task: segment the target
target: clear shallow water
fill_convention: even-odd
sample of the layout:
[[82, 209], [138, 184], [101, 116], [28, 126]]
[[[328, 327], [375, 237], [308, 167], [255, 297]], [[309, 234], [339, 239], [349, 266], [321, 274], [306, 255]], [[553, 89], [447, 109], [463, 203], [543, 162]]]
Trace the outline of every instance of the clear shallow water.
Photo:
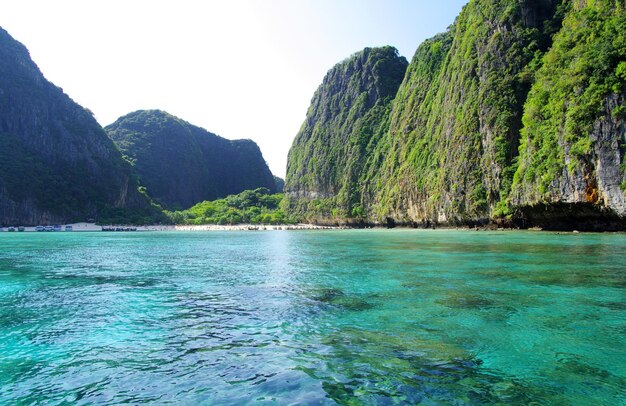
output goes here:
[[0, 233], [0, 404], [63, 403], [155, 403], [198, 404], [225, 403], [390, 404], [403, 403], [444, 404], [626, 404], [626, 238], [624, 234], [559, 234], [520, 232], [424, 231], [404, 230], [349, 231], [90, 233]]

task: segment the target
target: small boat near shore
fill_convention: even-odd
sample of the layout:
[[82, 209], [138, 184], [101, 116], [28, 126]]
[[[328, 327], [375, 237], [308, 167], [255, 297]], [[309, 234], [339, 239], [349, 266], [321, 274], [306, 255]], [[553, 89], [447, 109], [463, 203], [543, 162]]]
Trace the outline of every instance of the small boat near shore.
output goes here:
[[111, 232], [124, 232], [137, 231], [137, 228], [135, 227], [114, 226], [102, 226], [102, 231]]
[[17, 231], [19, 232], [23, 232], [25, 231], [25, 227], [23, 226], [18, 226]]

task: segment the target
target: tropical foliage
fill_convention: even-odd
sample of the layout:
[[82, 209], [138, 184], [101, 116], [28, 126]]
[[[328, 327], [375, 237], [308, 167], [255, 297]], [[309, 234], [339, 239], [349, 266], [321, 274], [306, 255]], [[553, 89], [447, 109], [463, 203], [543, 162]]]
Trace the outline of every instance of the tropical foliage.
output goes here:
[[236, 195], [230, 195], [225, 198], [212, 201], [204, 201], [186, 210], [178, 211], [164, 211], [169, 221], [175, 224], [189, 224], [193, 225], [210, 224], [228, 225], [239, 224], [282, 224], [297, 223], [297, 218], [287, 216], [280, 206], [284, 194], [271, 194], [268, 188], [258, 188], [254, 190], [248, 190]]
[[[566, 170], [572, 174], [578, 172], [590, 177], [594, 168], [591, 156], [594, 143], [590, 136], [594, 124], [600, 117], [605, 100], [612, 95], [618, 96], [626, 94], [626, 5], [623, 1], [603, 0], [579, 2], [563, 21], [563, 29], [556, 35], [551, 49], [543, 58], [541, 67], [536, 74], [536, 79], [526, 102], [520, 150], [520, 163], [515, 174], [513, 187], [518, 195], [527, 195], [533, 200], [540, 200], [550, 193], [551, 184]], [[624, 105], [609, 113], [614, 120], [624, 120]], [[621, 160], [623, 165], [626, 146], [622, 145]]]

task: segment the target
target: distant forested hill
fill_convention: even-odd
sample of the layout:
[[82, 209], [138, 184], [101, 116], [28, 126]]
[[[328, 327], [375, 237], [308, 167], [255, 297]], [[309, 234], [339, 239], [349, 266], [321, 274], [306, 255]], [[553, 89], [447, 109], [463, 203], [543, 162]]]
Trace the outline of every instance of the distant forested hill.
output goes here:
[[212, 200], [251, 189], [263, 187], [269, 189], [272, 193], [276, 191], [276, 184], [257, 144], [250, 140], [228, 140], [191, 124], [160, 110], [145, 110], [134, 112], [120, 118], [114, 123], [104, 128], [109, 136], [133, 165], [138, 175], [140, 183], [155, 200], [170, 209], [183, 209], [188, 208], [201, 201]]

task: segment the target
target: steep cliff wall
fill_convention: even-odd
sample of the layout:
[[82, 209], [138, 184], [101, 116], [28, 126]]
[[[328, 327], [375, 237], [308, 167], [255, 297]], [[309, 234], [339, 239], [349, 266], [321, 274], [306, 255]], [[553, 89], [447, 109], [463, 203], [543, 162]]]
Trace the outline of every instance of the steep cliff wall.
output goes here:
[[136, 180], [132, 177], [130, 167], [90, 113], [75, 103], [61, 90], [46, 80], [30, 57], [26, 48], [0, 27], [0, 223], [28, 225], [58, 223], [90, 219], [99, 220], [110, 215], [112, 211], [121, 213], [125, 210], [138, 213], [150, 212], [149, 200], [138, 191]]
[[626, 93], [626, 6], [621, 2], [599, 0], [595, 1], [579, 1], [568, 14], [563, 23], [563, 28], [554, 38], [553, 46], [545, 56], [525, 106], [519, 161], [510, 198], [511, 205], [518, 208], [523, 220], [533, 223], [546, 223], [545, 207], [551, 205], [568, 208], [568, 204], [578, 209], [569, 212], [561, 221], [584, 219], [591, 211], [599, 223], [613, 223], [616, 216], [626, 217], [626, 169], [624, 162], [626, 143], [626, 109], [624, 105]]
[[403, 78], [407, 65], [405, 58], [399, 56], [395, 47], [367, 48], [353, 55], [330, 70], [313, 97], [306, 119], [294, 141], [289, 154], [285, 187], [293, 212], [315, 214], [324, 217], [332, 216], [346, 217], [360, 210], [360, 189], [359, 181], [366, 161], [377, 144], [382, 133], [381, 126], [385, 126], [385, 119], [389, 113], [389, 106]]
[[256, 143], [250, 140], [228, 140], [186, 122], [165, 112], [157, 110], [131, 112], [105, 128], [108, 134], [133, 164], [141, 184], [155, 200], [170, 209], [186, 209], [203, 200], [212, 200], [243, 191], [264, 187], [273, 192], [277, 189], [274, 179]]
[[372, 202], [371, 215], [376, 221], [388, 216], [403, 222], [427, 222], [458, 223], [487, 222], [508, 192], [513, 175], [512, 164], [517, 152], [523, 105], [529, 88], [536, 59], [550, 45], [549, 37], [559, 23], [563, 11], [555, 1], [523, 2], [508, 0], [475, 0], [466, 6], [449, 31], [426, 42], [418, 49], [392, 107], [391, 122], [387, 143], [381, 143], [383, 160], [374, 191], [368, 199]]
[[[626, 32], [623, 2], [607, 0], [569, 2], [558, 0], [527, 1], [507, 0], [471, 0], [448, 31], [424, 42], [417, 50], [393, 101], [371, 124], [375, 134], [362, 155], [352, 182], [341, 189], [319, 188], [324, 194], [310, 194], [311, 203], [301, 211], [323, 221], [422, 224], [484, 224], [493, 220], [500, 224], [565, 228], [618, 229], [624, 227], [624, 144], [624, 85], [626, 77]], [[312, 156], [327, 157], [322, 151], [340, 149], [343, 159], [332, 159], [334, 172], [343, 173], [351, 168], [345, 140], [334, 138], [320, 123], [340, 119], [348, 114], [348, 109], [341, 105], [322, 120], [310, 111], [304, 126], [320, 129], [307, 153]], [[301, 160], [290, 157], [287, 185], [299, 185], [307, 174]], [[314, 137], [301, 130], [292, 150], [306, 144]], [[349, 205], [341, 205], [342, 196], [349, 196]], [[322, 185], [330, 176], [315, 182]], [[318, 92], [330, 85], [325, 82]]]

